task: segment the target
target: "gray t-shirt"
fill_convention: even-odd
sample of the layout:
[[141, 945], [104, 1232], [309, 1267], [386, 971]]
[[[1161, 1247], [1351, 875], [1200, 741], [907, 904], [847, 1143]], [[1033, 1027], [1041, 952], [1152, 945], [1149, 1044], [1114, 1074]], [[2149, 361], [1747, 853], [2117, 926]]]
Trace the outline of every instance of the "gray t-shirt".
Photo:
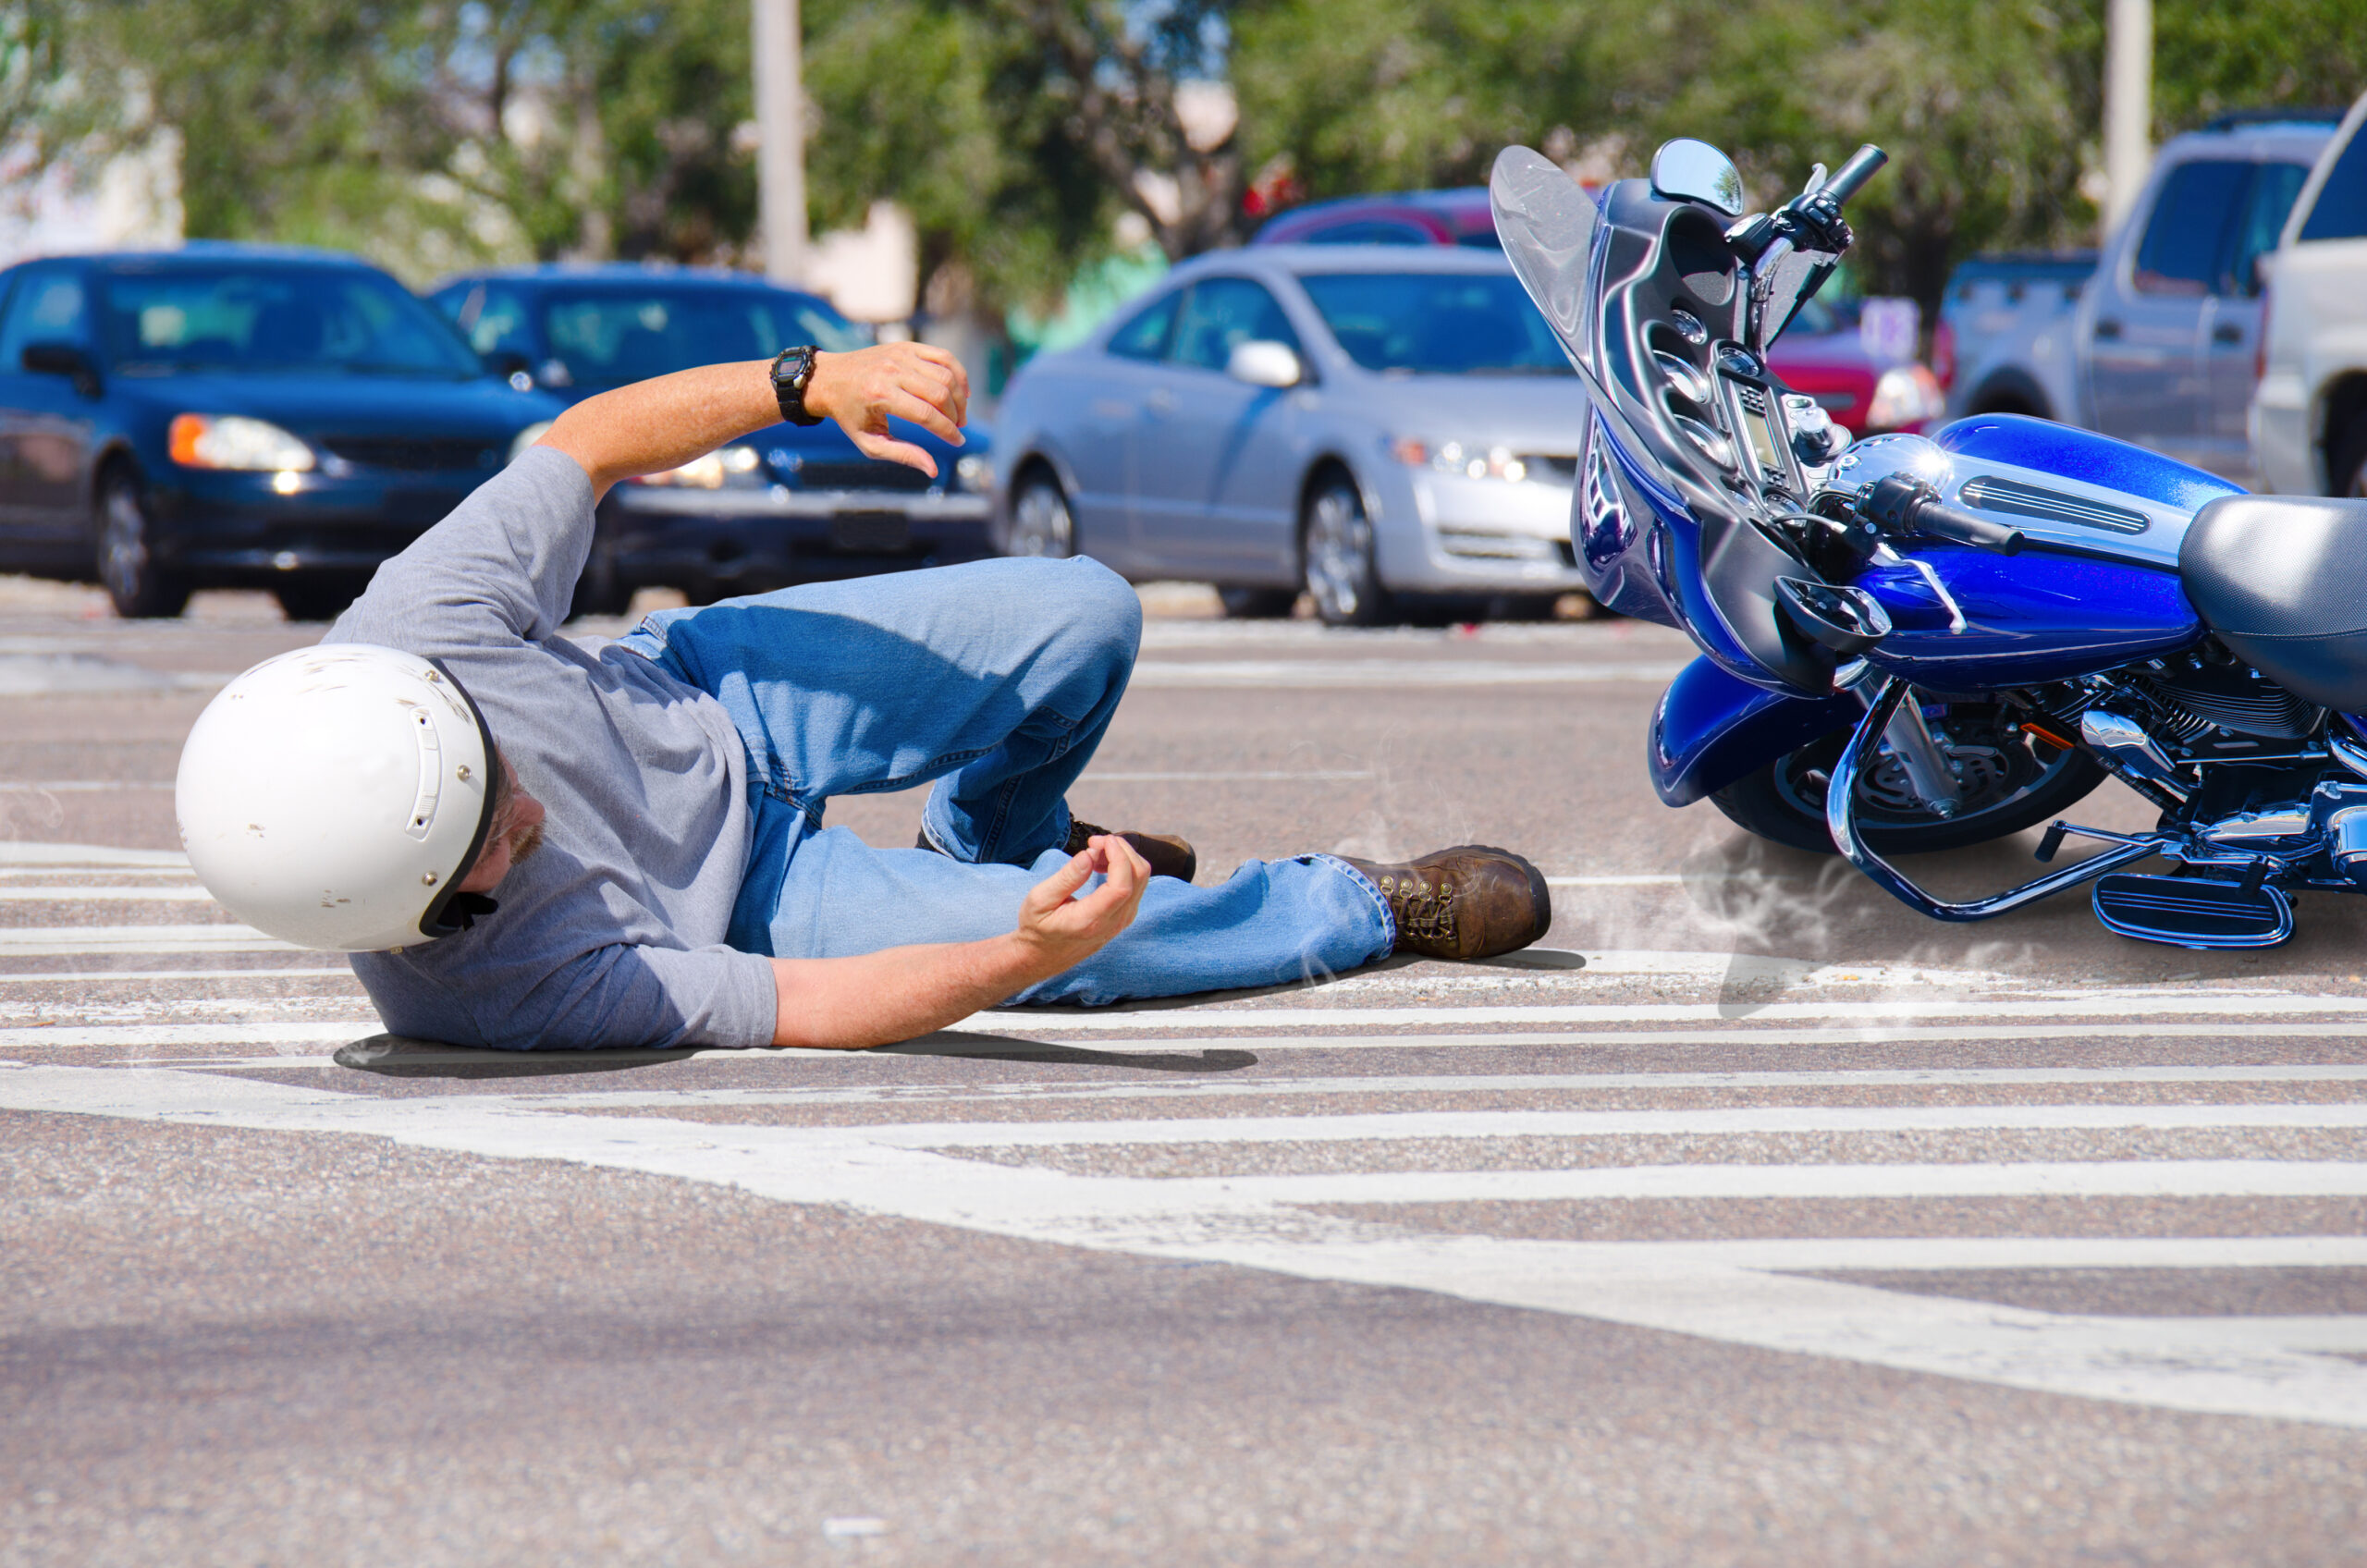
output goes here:
[[558, 634], [592, 541], [594, 492], [584, 471], [561, 451], [533, 447], [378, 572], [325, 641], [380, 643], [443, 661], [474, 697], [518, 778], [548, 809], [544, 847], [510, 871], [496, 891], [499, 908], [468, 932], [392, 951], [352, 955], [352, 966], [392, 1032], [449, 1043], [506, 1048], [766, 1045], [775, 1033], [776, 992], [770, 960], [722, 945], [751, 847], [744, 743], [719, 703], [619, 646], [590, 652]]

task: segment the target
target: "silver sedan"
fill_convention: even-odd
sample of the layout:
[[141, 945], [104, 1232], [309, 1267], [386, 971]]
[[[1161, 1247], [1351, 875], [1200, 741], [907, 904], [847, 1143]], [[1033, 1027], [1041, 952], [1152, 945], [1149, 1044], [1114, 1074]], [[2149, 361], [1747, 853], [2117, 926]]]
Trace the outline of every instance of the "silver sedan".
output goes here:
[[1183, 265], [1082, 346], [1034, 359], [1011, 386], [997, 420], [995, 544], [1012, 555], [1090, 555], [1133, 579], [1178, 578], [1216, 582], [1233, 614], [1285, 614], [1302, 586], [1332, 624], [1380, 624], [1418, 606], [1502, 598], [1533, 608], [1584, 587], [1570, 553], [1571, 495], [1586, 415], [1577, 382], [1548, 329], [1500, 255], [1447, 249], [1282, 246], [1213, 253]]

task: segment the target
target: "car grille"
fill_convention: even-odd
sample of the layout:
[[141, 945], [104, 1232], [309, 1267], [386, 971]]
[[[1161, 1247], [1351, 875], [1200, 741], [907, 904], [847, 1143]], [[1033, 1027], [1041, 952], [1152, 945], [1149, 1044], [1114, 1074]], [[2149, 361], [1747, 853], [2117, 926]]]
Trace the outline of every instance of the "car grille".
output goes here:
[[1530, 453], [1520, 455], [1529, 479], [1570, 485], [1576, 484], [1578, 459], [1573, 455]]
[[860, 490], [913, 493], [928, 490], [937, 482], [919, 471], [900, 464], [867, 459], [853, 461], [800, 461], [791, 469], [799, 487], [809, 490]]
[[360, 466], [406, 472], [423, 472], [491, 469], [498, 465], [501, 448], [478, 438], [422, 438], [334, 435], [320, 438], [320, 444], [335, 456]]

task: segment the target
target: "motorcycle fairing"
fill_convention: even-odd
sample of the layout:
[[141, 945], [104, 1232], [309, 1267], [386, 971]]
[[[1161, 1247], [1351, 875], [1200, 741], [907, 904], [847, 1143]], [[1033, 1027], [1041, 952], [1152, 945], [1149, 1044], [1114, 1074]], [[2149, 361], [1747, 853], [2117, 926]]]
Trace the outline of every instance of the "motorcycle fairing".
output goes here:
[[1820, 736], [1850, 729], [1864, 713], [1859, 702], [1848, 697], [1804, 698], [1743, 681], [1707, 658], [1698, 658], [1683, 669], [1662, 695], [1651, 723], [1648, 759], [1653, 786], [1665, 804], [1688, 805]]

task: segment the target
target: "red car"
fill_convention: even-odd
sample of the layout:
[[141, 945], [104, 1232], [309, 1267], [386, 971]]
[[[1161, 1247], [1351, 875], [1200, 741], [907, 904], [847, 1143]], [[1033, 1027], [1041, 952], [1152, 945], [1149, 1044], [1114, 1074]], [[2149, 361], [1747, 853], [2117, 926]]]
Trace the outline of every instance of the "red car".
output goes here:
[[[1882, 361], [1863, 345], [1853, 311], [1810, 300], [1768, 355], [1771, 367], [1790, 387], [1815, 398], [1837, 423], [1858, 436], [1895, 431], [1921, 432], [1944, 417], [1945, 391], [1930, 369], [1919, 363]], [[1295, 207], [1270, 219], [1255, 235], [1250, 244], [1452, 245], [1500, 249], [1485, 187], [1343, 198]]]

